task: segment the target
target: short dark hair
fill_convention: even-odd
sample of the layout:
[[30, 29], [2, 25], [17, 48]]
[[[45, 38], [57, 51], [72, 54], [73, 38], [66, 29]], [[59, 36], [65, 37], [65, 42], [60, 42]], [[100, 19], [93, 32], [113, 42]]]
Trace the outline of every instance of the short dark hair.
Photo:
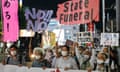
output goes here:
[[16, 45], [12, 45], [11, 44], [10, 49], [13, 48], [15, 48], [17, 50], [18, 49]]
[[69, 52], [70, 48], [66, 45], [63, 45], [62, 48], [65, 47], [66, 47]]

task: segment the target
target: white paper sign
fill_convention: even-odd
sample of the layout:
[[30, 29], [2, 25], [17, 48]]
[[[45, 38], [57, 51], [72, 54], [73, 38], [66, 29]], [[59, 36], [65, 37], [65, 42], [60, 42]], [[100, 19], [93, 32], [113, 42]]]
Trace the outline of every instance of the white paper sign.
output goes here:
[[101, 45], [106, 45], [115, 46], [119, 46], [119, 34], [117, 33], [102, 33], [101, 36]]
[[22, 29], [21, 31], [20, 29], [20, 37], [33, 37], [35, 34], [36, 33], [31, 30], [27, 31], [29, 30]]

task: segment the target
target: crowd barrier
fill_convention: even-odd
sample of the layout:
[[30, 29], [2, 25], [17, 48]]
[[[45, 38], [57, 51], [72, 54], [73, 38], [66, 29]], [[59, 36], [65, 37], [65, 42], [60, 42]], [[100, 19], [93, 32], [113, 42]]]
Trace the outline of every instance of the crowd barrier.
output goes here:
[[[0, 64], [0, 72], [56, 72], [56, 69], [49, 68], [51, 69], [47, 68], [48, 69], [36, 68], [32, 67], [30, 68], [22, 66], [21, 67], [13, 65], [4, 65]], [[87, 71], [83, 70], [68, 70], [66, 71], [62, 69], [60, 69], [60, 72], [89, 72], [86, 70]], [[98, 71], [91, 71], [94, 72], [100, 72]]]

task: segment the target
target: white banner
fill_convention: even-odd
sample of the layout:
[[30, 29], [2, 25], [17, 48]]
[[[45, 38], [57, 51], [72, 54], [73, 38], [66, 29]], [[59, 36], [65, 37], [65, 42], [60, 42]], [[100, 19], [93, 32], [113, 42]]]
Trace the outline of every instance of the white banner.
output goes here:
[[119, 33], [102, 33], [101, 36], [101, 45], [106, 45], [115, 46], [119, 46]]
[[[56, 69], [51, 68], [47, 68], [45, 69], [32, 67], [30, 68], [22, 66], [22, 67], [17, 66], [13, 65], [7, 65], [3, 66], [5, 65], [0, 65], [0, 72], [56, 72]], [[60, 72], [87, 72], [87, 70], [69, 70], [65, 71], [64, 69], [60, 69]], [[91, 71], [94, 72], [100, 72], [98, 71]], [[2, 66], [2, 67], [1, 68], [1, 66]]]

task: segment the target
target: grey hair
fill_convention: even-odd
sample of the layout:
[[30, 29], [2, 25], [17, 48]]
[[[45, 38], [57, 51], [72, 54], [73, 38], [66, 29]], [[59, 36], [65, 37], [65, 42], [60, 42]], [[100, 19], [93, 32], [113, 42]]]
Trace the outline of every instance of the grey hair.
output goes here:
[[36, 51], [37, 51], [42, 54], [44, 54], [44, 49], [39, 47], [35, 47], [37, 48], [34, 48], [33, 53], [34, 55]]

